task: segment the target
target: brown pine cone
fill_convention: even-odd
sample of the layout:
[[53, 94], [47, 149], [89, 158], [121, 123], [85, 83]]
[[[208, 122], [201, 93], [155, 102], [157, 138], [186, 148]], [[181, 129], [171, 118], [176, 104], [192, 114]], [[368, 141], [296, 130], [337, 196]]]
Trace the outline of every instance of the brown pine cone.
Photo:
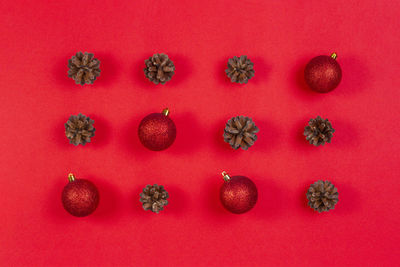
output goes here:
[[231, 80], [231, 82], [241, 83], [239, 84], [247, 83], [249, 79], [251, 79], [254, 75], [253, 63], [246, 57], [248, 56], [242, 56], [239, 58], [235, 56], [234, 57], [229, 59], [228, 62], [228, 67], [225, 71], [227, 75]]
[[68, 72], [68, 76], [74, 80], [76, 84], [84, 85], [85, 84], [92, 84], [100, 74], [100, 61], [94, 57], [93, 53], [86, 53], [79, 52], [69, 60], [68, 68], [70, 68]]
[[156, 184], [152, 185], [148, 185], [144, 188], [142, 193], [140, 193], [140, 200], [143, 204], [143, 209], [146, 210], [150, 210], [153, 212], [157, 213], [157, 214], [164, 209], [164, 205], [165, 207], [168, 203], [167, 199], [168, 199], [169, 196], [167, 191], [165, 190], [163, 186], [160, 186]]
[[310, 120], [307, 126], [305, 127], [304, 132], [305, 137], [306, 135], [306, 140], [308, 140], [310, 144], [312, 144], [316, 146], [323, 145], [326, 143], [330, 143], [332, 138], [335, 131], [332, 127], [331, 123], [327, 119], [323, 119], [319, 116], [318, 116], [314, 119], [310, 119]]
[[308, 201], [308, 205], [312, 208], [320, 213], [327, 211], [334, 208], [338, 201], [338, 194], [337, 189], [331, 182], [319, 180], [312, 184], [308, 190], [306, 194]]
[[65, 133], [67, 137], [70, 141], [70, 143], [76, 146], [80, 144], [85, 145], [88, 141], [89, 143], [91, 139], [94, 135], [95, 129], [93, 125], [94, 121], [82, 114], [80, 114], [76, 116], [75, 115], [71, 115], [69, 119], [65, 124]]
[[259, 130], [251, 118], [243, 116], [239, 116], [229, 119], [224, 130], [223, 138], [224, 136], [224, 141], [230, 144], [232, 148], [237, 149], [240, 147], [245, 150], [252, 146], [257, 139], [256, 133], [260, 132]]
[[171, 79], [174, 74], [175, 68], [173, 62], [169, 59], [168, 55], [162, 53], [160, 54], [155, 54], [151, 57], [150, 58], [145, 60], [145, 64], [146, 66], [144, 69], [145, 76], [151, 81], [156, 84], [160, 84], [158, 83], [164, 84]]

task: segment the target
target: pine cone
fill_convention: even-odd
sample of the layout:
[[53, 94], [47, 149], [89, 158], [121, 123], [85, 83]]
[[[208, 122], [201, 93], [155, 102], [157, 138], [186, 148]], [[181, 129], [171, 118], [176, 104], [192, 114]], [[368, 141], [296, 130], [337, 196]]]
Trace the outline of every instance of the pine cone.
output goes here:
[[225, 71], [227, 75], [231, 80], [231, 82], [241, 83], [239, 84], [247, 83], [249, 79], [253, 77], [254, 75], [253, 63], [246, 57], [248, 56], [242, 56], [239, 58], [235, 56], [234, 57], [229, 59], [228, 62], [228, 67]]
[[156, 184], [152, 185], [148, 185], [144, 188], [142, 193], [140, 193], [140, 201], [141, 203], [142, 201], [144, 210], [150, 210], [153, 212], [157, 213], [157, 214], [164, 209], [164, 205], [165, 207], [168, 203], [167, 199], [168, 199], [169, 196], [167, 191], [165, 190], [163, 186], [160, 186]]
[[79, 52], [69, 60], [68, 68], [70, 68], [68, 72], [68, 77], [72, 78], [78, 84], [84, 85], [85, 84], [92, 84], [100, 74], [100, 61], [94, 57], [93, 53], [86, 53]]
[[309, 199], [308, 205], [312, 208], [320, 213], [327, 211], [334, 208], [338, 201], [338, 194], [337, 189], [331, 182], [319, 180], [312, 184], [308, 190], [306, 194], [308, 201]]
[[252, 146], [257, 139], [257, 136], [255, 135], [259, 130], [251, 118], [243, 116], [239, 116], [229, 119], [224, 130], [223, 138], [224, 136], [224, 141], [230, 144], [232, 148], [237, 149], [240, 147], [245, 150]]
[[145, 62], [146, 68], [144, 68], [144, 72], [146, 77], [151, 81], [156, 84], [160, 84], [158, 83], [164, 84], [171, 79], [174, 74], [175, 68], [173, 62], [169, 59], [168, 55], [161, 53], [163, 54], [155, 54], [151, 57], [150, 58], [145, 60]]
[[304, 132], [305, 137], [306, 135], [306, 140], [308, 140], [310, 144], [312, 144], [316, 146], [323, 145], [326, 143], [330, 143], [332, 138], [335, 131], [332, 127], [331, 123], [327, 119], [323, 119], [319, 116], [318, 116], [314, 119], [310, 119], [309, 124], [305, 127]]
[[95, 129], [93, 126], [94, 121], [84, 115], [80, 114], [76, 116], [75, 115], [71, 115], [69, 119], [65, 124], [65, 133], [67, 137], [70, 141], [70, 143], [76, 146], [80, 144], [84, 145], [88, 142], [90, 142], [91, 137], [95, 136], [94, 135]]

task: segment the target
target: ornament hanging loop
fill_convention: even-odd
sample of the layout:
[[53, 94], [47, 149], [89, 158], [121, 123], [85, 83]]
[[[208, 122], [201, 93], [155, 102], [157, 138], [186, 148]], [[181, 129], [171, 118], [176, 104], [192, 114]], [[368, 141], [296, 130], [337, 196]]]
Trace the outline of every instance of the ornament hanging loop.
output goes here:
[[231, 178], [227, 172], [225, 171], [224, 170], [221, 174], [223, 178], [226, 182], [230, 180]]
[[166, 116], [168, 116], [170, 112], [169, 109], [170, 108], [166, 108], [162, 111], [162, 115], [163, 114]]
[[71, 173], [70, 174], [69, 172], [68, 177], [69, 182], [71, 182], [75, 181], [75, 175]]

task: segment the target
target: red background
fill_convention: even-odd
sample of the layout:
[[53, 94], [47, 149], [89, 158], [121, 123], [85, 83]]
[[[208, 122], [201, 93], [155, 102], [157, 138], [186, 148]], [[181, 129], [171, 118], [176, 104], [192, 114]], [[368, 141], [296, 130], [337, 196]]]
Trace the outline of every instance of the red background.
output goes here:
[[[328, 265], [391, 266], [398, 262], [399, 224], [399, 87], [400, 2], [368, 0], [302, 1], [268, 1], [264, 0], [214, 1], [145, 0], [141, 1], [1, 1], [0, 34], [1, 142], [0, 165], [0, 261], [2, 266], [19, 265], [66, 265], [249, 266], [283, 265], [310, 266]], [[259, 187], [259, 200], [255, 208], [247, 214], [233, 215], [223, 209], [218, 199], [222, 170], [250, 177]], [[100, 189], [101, 201], [98, 210], [88, 218], [75, 218], [66, 213], [61, 204], [60, 195], [70, 170], [79, 177], [92, 180]], [[343, 71], [343, 80], [337, 90], [325, 95], [311, 93], [302, 83], [302, 67], [314, 56], [336, 51]], [[136, 127], [145, 115], [160, 111], [168, 106], [179, 132], [172, 148], [159, 153], [148, 151], [139, 144]], [[251, 116], [260, 129], [258, 141], [247, 151], [235, 151], [223, 142], [222, 134], [225, 122], [235, 115]], [[78, 51], [92, 51], [101, 61], [101, 77], [91, 86], [79, 86], [67, 77], [67, 60]], [[334, 211], [320, 215], [308, 208], [305, 193], [309, 185], [317, 179], [328, 179], [338, 187], [340, 200]], [[64, 124], [70, 115], [81, 112], [95, 119], [96, 134], [92, 143], [77, 147], [69, 144], [64, 134]], [[156, 52], [166, 52], [176, 64], [176, 74], [168, 84], [156, 86], [145, 79], [143, 72], [144, 60]], [[302, 132], [309, 119], [318, 115], [330, 120], [336, 130], [332, 143], [322, 147], [314, 147], [305, 142]], [[148, 182], [165, 185], [170, 194], [170, 203], [160, 215], [142, 211], [138, 195]], [[246, 85], [231, 84], [224, 74], [227, 58], [243, 54], [249, 56], [255, 65], [255, 77]]]

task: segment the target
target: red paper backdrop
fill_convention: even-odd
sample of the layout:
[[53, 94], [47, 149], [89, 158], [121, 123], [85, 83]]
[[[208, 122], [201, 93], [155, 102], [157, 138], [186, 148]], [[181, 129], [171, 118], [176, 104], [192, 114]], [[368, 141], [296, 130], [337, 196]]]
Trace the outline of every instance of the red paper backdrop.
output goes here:
[[[400, 93], [399, 20], [400, 2], [383, 0], [287, 1], [248, 0], [212, 1], [147, 0], [135, 1], [3, 1], [0, 7], [1, 168], [0, 189], [0, 266], [32, 265], [37, 266], [53, 265], [220, 266], [256, 266], [279, 265], [314, 266], [326, 265], [391, 266], [398, 262], [399, 226], [399, 105]], [[259, 202], [251, 212], [239, 216], [225, 212], [218, 200], [221, 170], [250, 177], [259, 187]], [[178, 130], [177, 140], [169, 150], [160, 153], [148, 151], [139, 144], [136, 131], [141, 118], [169, 106]], [[63, 210], [59, 197], [71, 170], [79, 177], [92, 180], [100, 190], [101, 202], [97, 212], [86, 218], [74, 218]], [[302, 83], [302, 68], [311, 57], [337, 51], [344, 78], [337, 90], [325, 95], [311, 93]], [[258, 142], [247, 151], [235, 151], [223, 142], [222, 134], [225, 122], [234, 115], [251, 116], [260, 129]], [[78, 51], [92, 51], [101, 61], [101, 77], [91, 86], [79, 86], [67, 77], [67, 60]], [[338, 187], [340, 200], [334, 211], [319, 215], [306, 206], [305, 191], [317, 179], [329, 179]], [[145, 59], [158, 51], [167, 53], [176, 64], [176, 74], [168, 84], [156, 86], [145, 79], [142, 71]], [[64, 134], [64, 125], [70, 114], [85, 113], [95, 120], [96, 135], [89, 145], [77, 147], [69, 144]], [[317, 114], [330, 119], [336, 131], [332, 144], [317, 148], [307, 144], [302, 135], [304, 124]], [[170, 193], [170, 205], [159, 215], [143, 211], [138, 199], [141, 189], [148, 183], [164, 184]], [[256, 76], [246, 85], [231, 84], [223, 73], [228, 57], [247, 55], [254, 61]]]

